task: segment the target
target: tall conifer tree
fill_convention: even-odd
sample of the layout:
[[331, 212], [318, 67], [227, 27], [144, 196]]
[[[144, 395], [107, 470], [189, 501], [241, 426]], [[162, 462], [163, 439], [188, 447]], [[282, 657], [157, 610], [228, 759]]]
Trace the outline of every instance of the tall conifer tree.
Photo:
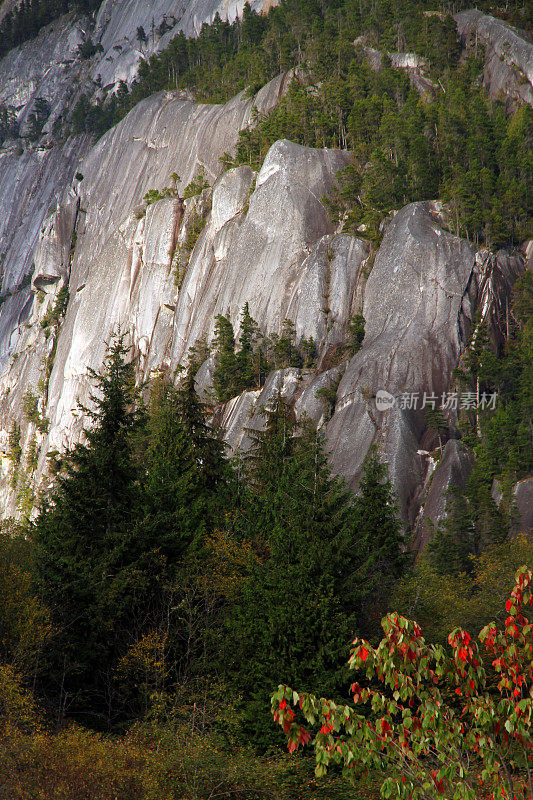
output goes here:
[[133, 368], [127, 360], [128, 351], [124, 344], [124, 337], [119, 337], [108, 349], [102, 373], [91, 373], [96, 383], [96, 390], [91, 397], [92, 410], [83, 409], [94, 425], [85, 430], [86, 443], [79, 444], [66, 456], [64, 469], [59, 475], [49, 498], [45, 500], [33, 527], [36, 575], [42, 596], [51, 608], [57, 631], [54, 650], [50, 655], [52, 672], [59, 685], [48, 685], [47, 689], [59, 699], [60, 706], [72, 705], [78, 712], [92, 707], [96, 716], [104, 715], [105, 695], [109, 693], [109, 669], [116, 655], [117, 632], [133, 609], [139, 576], [133, 565], [137, 554], [135, 538], [136, 521], [140, 506], [137, 470], [132, 457], [131, 438], [141, 423], [141, 415], [136, 407]]
[[243, 725], [258, 747], [266, 746], [270, 737], [268, 725], [268, 691], [281, 681], [299, 680], [303, 687], [313, 679], [321, 682], [321, 689], [335, 691], [344, 663], [342, 652], [354, 630], [354, 599], [346, 589], [348, 577], [355, 567], [355, 533], [349, 492], [338, 479], [331, 477], [325, 459], [321, 437], [313, 427], [297, 427], [290, 410], [279, 396], [266, 415], [266, 430], [255, 434], [248, 466], [251, 488], [236, 526], [243, 536], [251, 540], [259, 556], [251, 565], [240, 599], [229, 621], [231, 652], [228, 656], [237, 690], [243, 697]]

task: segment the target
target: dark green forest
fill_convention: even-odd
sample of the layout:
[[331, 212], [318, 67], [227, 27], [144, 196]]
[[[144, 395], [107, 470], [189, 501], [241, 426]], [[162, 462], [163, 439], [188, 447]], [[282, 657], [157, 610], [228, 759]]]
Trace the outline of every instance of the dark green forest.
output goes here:
[[[354, 634], [378, 641], [380, 617], [392, 608], [418, 616], [430, 641], [440, 642], [453, 624], [468, 624], [477, 630], [496, 614], [518, 564], [532, 562], [532, 541], [510, 536], [513, 522], [512, 485], [531, 470], [533, 280], [528, 272], [515, 286], [508, 339], [497, 354], [482, 333], [468, 351], [456, 379], [501, 393], [497, 412], [463, 412], [460, 422], [462, 440], [477, 457], [468, 484], [453, 497], [452, 511], [425, 556], [414, 561], [381, 453], [371, 449], [355, 495], [328, 468], [322, 435], [309, 421], [296, 422], [292, 410], [279, 395], [264, 413], [264, 430], [251, 432], [251, 449], [239, 458], [228, 460], [219, 430], [209, 421], [214, 407], [202, 405], [194, 388], [198, 347], [175, 380], [163, 372], [147, 386], [136, 385], [132, 355], [119, 334], [109, 346], [101, 372], [92, 373], [94, 389], [84, 442], [54, 461], [55, 483], [41, 498], [36, 517], [4, 522], [0, 538], [0, 665], [1, 735], [6, 754], [0, 759], [0, 777], [16, 797], [208, 798], [218, 785], [224, 785], [230, 797], [376, 798], [379, 773], [363, 776], [353, 789], [334, 770], [326, 780], [315, 780], [311, 759], [283, 756], [283, 736], [271, 722], [270, 695], [280, 681], [345, 702], [349, 680], [345, 657]], [[264, 343], [245, 305], [240, 343], [236, 346], [230, 322], [219, 316], [213, 348], [222, 393], [232, 378], [241, 388], [262, 383], [252, 370]], [[502, 483], [504, 500], [496, 506], [490, 491], [494, 477]], [[440, 420], [427, 420], [445, 438], [450, 434]]]
[[[428, 551], [415, 558], [412, 532], [402, 518], [382, 453], [374, 446], [365, 460], [356, 493], [330, 471], [323, 435], [279, 396], [263, 412], [264, 430], [251, 430], [248, 453], [230, 459], [216, 423], [219, 405], [247, 389], [259, 389], [273, 368], [316, 369], [316, 345], [311, 339], [298, 341], [292, 321], [285, 320], [278, 335], [264, 336], [244, 305], [237, 339], [229, 318], [218, 315], [211, 349], [199, 341], [175, 376], [162, 369], [146, 386], [137, 383], [134, 354], [118, 331], [98, 372], [92, 372], [93, 394], [81, 444], [50, 458], [51, 485], [20, 518], [3, 521], [0, 532], [0, 791], [14, 800], [171, 800], [289, 798], [293, 800], [376, 800], [383, 775], [370, 768], [349, 785], [336, 768], [318, 781], [312, 756], [287, 754], [285, 737], [271, 719], [270, 696], [280, 682], [344, 702], [349, 698], [347, 657], [354, 635], [378, 643], [382, 616], [393, 609], [421, 622], [428, 642], [442, 643], [457, 624], [476, 632], [492, 620], [503, 621], [502, 605], [519, 564], [533, 564], [532, 539], [514, 536], [514, 484], [533, 470], [533, 277], [528, 271], [513, 288], [504, 333], [497, 342], [480, 319], [453, 378], [462, 389], [499, 394], [496, 410], [462, 411], [455, 431], [441, 415], [428, 415], [426, 425], [435, 440], [434, 459], [452, 435], [474, 454], [474, 465], [466, 486], [454, 490], [446, 522], [434, 534]], [[225, 167], [246, 163], [258, 170], [272, 142], [283, 137], [308, 146], [350, 149], [353, 158], [326, 202], [333, 220], [377, 246], [386, 214], [412, 200], [441, 198], [447, 204], [450, 230], [488, 248], [515, 247], [531, 234], [532, 110], [489, 99], [480, 81], [484, 56], [481, 47], [462, 53], [451, 14], [469, 5], [383, 0], [284, 0], [265, 16], [246, 11], [233, 25], [217, 19], [194, 40], [178, 35], [164, 52], [141, 62], [138, 79], [97, 105], [83, 96], [57, 134], [103, 133], [150, 93], [187, 88], [202, 102], [223, 102], [241, 90], [251, 95], [281, 71], [296, 70], [288, 92], [273, 112], [240, 134], [236, 152], [221, 159]], [[0, 56], [67, 11], [93, 15], [99, 3], [25, 2], [0, 25]], [[420, 96], [403, 70], [393, 69], [386, 52], [412, 51], [427, 59], [425, 92]], [[503, 9], [479, 6], [531, 33], [531, 11], [525, 4], [508, 2]], [[214, 395], [203, 403], [195, 391], [195, 373], [208, 355], [214, 356]], [[364, 318], [351, 318], [339, 362], [354, 356], [364, 339]], [[23, 467], [18, 426], [8, 440], [12, 480]], [[381, 52], [382, 70], [371, 69], [364, 47]], [[25, 413], [43, 425], [34, 397], [27, 397]], [[14, 135], [13, 120], [0, 116], [8, 135]], [[493, 499], [494, 480], [501, 487], [501, 503]], [[324, 404], [331, 403], [331, 390], [322, 391]]]

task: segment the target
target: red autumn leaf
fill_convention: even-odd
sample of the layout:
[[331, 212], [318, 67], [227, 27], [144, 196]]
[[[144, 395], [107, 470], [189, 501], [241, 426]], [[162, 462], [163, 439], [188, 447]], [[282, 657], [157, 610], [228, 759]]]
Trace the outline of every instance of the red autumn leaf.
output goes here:
[[302, 727], [300, 727], [299, 739], [299, 743], [303, 745], [307, 745], [311, 738], [309, 733]]
[[282, 711], [283, 710], [286, 708], [287, 704], [285, 699], [284, 699], [279, 703], [279, 707]]
[[367, 648], [363, 646], [359, 650], [358, 654], [364, 663], [365, 662], [368, 656], [369, 652]]
[[438, 778], [438, 774], [436, 770], [432, 770], [431, 775], [435, 784], [436, 789], [439, 794], [443, 794], [444, 792], [444, 782], [440, 779]]

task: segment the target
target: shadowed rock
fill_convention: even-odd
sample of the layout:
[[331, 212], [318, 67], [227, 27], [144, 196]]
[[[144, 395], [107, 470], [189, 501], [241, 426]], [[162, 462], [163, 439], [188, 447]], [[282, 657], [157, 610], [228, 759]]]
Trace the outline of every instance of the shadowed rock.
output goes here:
[[453, 488], [463, 488], [466, 484], [473, 465], [473, 454], [469, 451], [457, 440], [450, 440], [446, 444], [441, 458], [429, 475], [426, 482], [425, 495], [422, 500], [423, 507], [416, 525], [413, 549], [417, 551], [423, 550], [431, 540], [435, 531], [440, 523], [445, 519], [450, 501], [449, 491]]
[[533, 477], [528, 477], [518, 482], [513, 489], [514, 499], [515, 520], [512, 526], [512, 530], [513, 534], [525, 533], [531, 535], [533, 534]]

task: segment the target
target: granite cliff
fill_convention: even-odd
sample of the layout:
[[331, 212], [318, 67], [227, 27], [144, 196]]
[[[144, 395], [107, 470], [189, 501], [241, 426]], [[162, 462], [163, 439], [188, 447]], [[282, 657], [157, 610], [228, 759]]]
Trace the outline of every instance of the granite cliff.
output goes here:
[[[3, 453], [0, 499], [5, 516], [20, 508], [21, 487], [10, 481], [9, 439], [15, 423], [20, 426], [23, 458], [35, 454], [25, 474], [24, 492], [31, 494], [49, 481], [49, 456], [77, 442], [82, 426], [76, 403], [88, 401], [91, 369], [99, 369], [107, 342], [119, 328], [129, 335], [140, 379], [147, 380], [162, 367], [175, 370], [198, 339], [212, 340], [216, 314], [227, 314], [236, 329], [244, 302], [264, 334], [278, 333], [285, 318], [293, 320], [298, 340], [312, 336], [318, 348], [317, 369], [285, 369], [272, 372], [263, 386], [234, 398], [217, 411], [232, 452], [247, 446], [247, 428], [262, 425], [259, 411], [278, 391], [294, 405], [296, 415], [310, 417], [324, 429], [333, 469], [356, 487], [362, 461], [374, 441], [381, 442], [405, 520], [418, 527], [420, 541], [424, 541], [424, 501], [431, 522], [444, 514], [444, 488], [468, 471], [468, 456], [452, 435], [436, 468], [432, 453], [436, 445], [421, 411], [397, 403], [388, 411], [379, 411], [374, 400], [377, 390], [439, 397], [453, 386], [452, 372], [465, 348], [479, 310], [498, 337], [499, 313], [526, 261], [519, 253], [482, 251], [450, 232], [445, 210], [438, 201], [417, 202], [400, 209], [388, 220], [379, 250], [372, 253], [367, 242], [332, 226], [323, 202], [339, 169], [350, 162], [347, 151], [306, 148], [281, 139], [271, 147], [258, 173], [245, 165], [224, 172], [219, 157], [234, 149], [239, 130], [252, 123], [254, 105], [261, 113], [270, 110], [284, 93], [290, 76], [279, 76], [252, 98], [240, 94], [223, 106], [200, 105], [180, 92], [159, 93], [143, 101], [94, 145], [84, 135], [56, 144], [53, 124], [85, 86], [96, 92], [134, 76], [139, 56], [135, 41], [136, 28], [167, 16], [173, 27], [149, 47], [158, 48], [178, 27], [192, 34], [218, 11], [232, 18], [243, 4], [196, 0], [181, 13], [176, 3], [158, 0], [148, 15], [144, 3], [103, 3], [95, 22], [68, 17], [42, 31], [36, 39], [10, 53], [0, 64], [0, 101], [15, 108], [23, 134], [39, 97], [47, 102], [48, 113], [38, 137], [6, 141], [0, 151], [0, 223], [3, 303], [0, 314], [0, 445]], [[493, 53], [500, 54], [503, 26], [476, 11], [457, 16], [460, 33], [467, 38], [474, 29], [487, 41], [486, 79], [491, 91], [508, 90], [509, 82], [496, 76]], [[531, 102], [531, 45], [508, 34], [508, 68], [525, 76], [509, 94]], [[174, 192], [147, 205], [142, 201], [148, 190], [169, 187], [176, 172], [184, 187], [202, 170], [209, 187], [184, 201]], [[367, 321], [363, 346], [353, 357], [342, 356], [348, 321], [359, 312]], [[79, 60], [78, 47], [90, 35], [104, 50], [92, 61]], [[197, 373], [197, 390], [208, 396], [212, 383], [212, 358]], [[179, 256], [198, 219], [201, 229], [180, 275]], [[328, 403], [316, 391], [325, 387], [331, 390]]]

